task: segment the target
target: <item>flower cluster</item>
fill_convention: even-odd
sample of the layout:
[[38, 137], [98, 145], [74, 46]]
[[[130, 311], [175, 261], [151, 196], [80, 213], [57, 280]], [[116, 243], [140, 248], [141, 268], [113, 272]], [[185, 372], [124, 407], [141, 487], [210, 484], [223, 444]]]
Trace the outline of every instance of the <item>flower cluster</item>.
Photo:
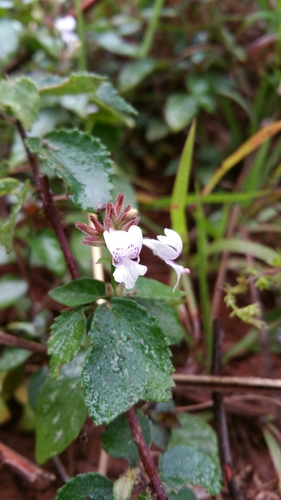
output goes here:
[[116, 268], [113, 274], [115, 281], [119, 283], [124, 283], [127, 289], [133, 288], [138, 277], [144, 275], [147, 271], [147, 267], [138, 263], [140, 258], [139, 255], [143, 244], [151, 249], [155, 255], [161, 258], [167, 264], [174, 268], [177, 274], [177, 282], [174, 288], [178, 285], [181, 275], [191, 272], [187, 269], [173, 261], [178, 258], [182, 250], [182, 241], [178, 233], [170, 229], [164, 229], [165, 236], [157, 236], [157, 240], [147, 238], [143, 239], [141, 230], [137, 225], [139, 221], [136, 210], [129, 205], [123, 209], [124, 199], [124, 194], [119, 194], [116, 200], [115, 204], [108, 203], [105, 208], [106, 212], [103, 224], [94, 216], [90, 216], [92, 226], [79, 222], [76, 223], [76, 227], [86, 235], [82, 243], [89, 245], [98, 246], [106, 245], [112, 257], [112, 264]]

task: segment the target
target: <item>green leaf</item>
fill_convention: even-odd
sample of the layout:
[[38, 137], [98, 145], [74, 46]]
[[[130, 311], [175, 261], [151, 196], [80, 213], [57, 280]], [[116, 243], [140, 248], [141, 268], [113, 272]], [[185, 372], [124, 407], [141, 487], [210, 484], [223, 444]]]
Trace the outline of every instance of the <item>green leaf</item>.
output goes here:
[[137, 52], [138, 47], [131, 42], [127, 42], [120, 36], [116, 33], [108, 30], [104, 32], [95, 34], [95, 40], [98, 45], [104, 49], [108, 51], [118, 55], [129, 56], [135, 56]]
[[[116, 458], [123, 457], [127, 459], [132, 467], [140, 458], [135, 442], [133, 440], [129, 424], [125, 415], [121, 415], [107, 426], [105, 431], [102, 435], [102, 441], [104, 450], [111, 456]], [[145, 441], [149, 447], [151, 443], [151, 424], [149, 418], [144, 415], [142, 411], [138, 410], [136, 412], [137, 418], [144, 435]]]
[[71, 362], [62, 366], [59, 377], [55, 380], [49, 374], [45, 379], [38, 399], [36, 411], [36, 449], [35, 451], [37, 463], [42, 464], [52, 457], [62, 452], [78, 435], [84, 423], [87, 413], [84, 402], [80, 379], [82, 365], [85, 353], [79, 353]]
[[85, 277], [83, 277], [56, 288], [52, 289], [49, 294], [53, 299], [69, 307], [73, 307], [89, 303], [97, 300], [104, 297], [106, 293], [105, 283], [101, 281]]
[[175, 344], [180, 342], [183, 337], [183, 329], [181, 324], [177, 313], [172, 307], [162, 300], [156, 299], [151, 299], [137, 298], [136, 301], [143, 306], [158, 320], [171, 344]]
[[0, 356], [0, 372], [6, 371], [10, 371], [16, 368], [24, 363], [32, 354], [31, 352], [25, 349], [18, 348], [12, 347], [5, 347], [2, 351], [1, 355]]
[[7, 62], [10, 56], [16, 53], [19, 43], [19, 32], [22, 26], [18, 21], [10, 19], [0, 19], [0, 45], [1, 49], [0, 54], [0, 64], [1, 66]]
[[110, 480], [98, 473], [89, 472], [89, 473], [77, 475], [77, 476], [67, 481], [65, 485], [58, 490], [58, 494], [55, 500], [84, 500], [88, 499], [99, 500], [113, 500], [112, 488], [112, 484]]
[[188, 487], [183, 487], [179, 492], [179, 493], [172, 492], [168, 494], [168, 500], [197, 500], [197, 498], [191, 489], [187, 488]]
[[0, 311], [12, 305], [16, 304], [21, 297], [25, 294], [28, 288], [28, 285], [26, 281], [20, 279], [16, 279], [13, 275], [6, 275], [0, 279]]
[[188, 241], [188, 230], [186, 218], [186, 198], [189, 188], [189, 182], [192, 164], [192, 160], [195, 137], [195, 130], [196, 126], [195, 121], [192, 124], [185, 143], [181, 156], [173, 188], [171, 200], [171, 212], [170, 210], [172, 227], [181, 237], [186, 248]]
[[130, 500], [133, 487], [136, 482], [139, 471], [138, 469], [131, 469], [127, 470], [123, 476], [122, 476], [116, 481], [115, 482], [113, 486], [113, 492], [114, 500]]
[[0, 179], [0, 196], [4, 196], [5, 195], [14, 193], [18, 188], [20, 183], [19, 182], [17, 179], [13, 178], [5, 177], [7, 178]]
[[171, 287], [163, 284], [158, 281], [151, 279], [139, 277], [137, 281], [136, 285], [127, 295], [133, 298], [138, 297], [150, 299], [156, 299], [169, 301], [171, 303], [179, 303], [180, 300], [186, 293], [178, 290], [173, 291]]
[[280, 257], [278, 253], [273, 249], [269, 247], [256, 242], [232, 239], [221, 239], [223, 240], [218, 240], [208, 245], [206, 249], [206, 255], [211, 255], [215, 253], [219, 253], [225, 251], [236, 253], [249, 254], [256, 258], [265, 262], [270, 265], [274, 265], [275, 263], [280, 261]]
[[220, 468], [219, 453], [218, 448], [217, 437], [215, 432], [210, 425], [201, 418], [187, 413], [178, 415], [178, 419], [180, 423], [180, 427], [172, 430], [171, 437], [169, 443], [169, 448], [180, 445], [192, 446], [203, 453], [209, 455], [210, 457], [216, 465], [219, 472]]
[[99, 88], [94, 96], [91, 97], [91, 100], [108, 111], [110, 110], [111, 112], [115, 111], [116, 116], [124, 114], [131, 114], [136, 115], [137, 111], [121, 97], [113, 86], [109, 81], [105, 81]]
[[215, 464], [209, 456], [199, 451], [195, 448], [191, 446], [179, 445], [168, 450], [160, 457], [159, 466], [160, 476], [166, 487], [170, 488], [176, 492], [179, 492], [181, 488], [187, 484], [199, 485], [207, 489], [211, 495], [220, 494], [221, 488], [220, 475]]
[[110, 160], [108, 151], [99, 139], [93, 137], [86, 133], [75, 130], [60, 130], [52, 132], [46, 136], [45, 147], [41, 145], [39, 140], [35, 138], [28, 139], [27, 142], [32, 151], [39, 154], [39, 157], [45, 160], [48, 166], [54, 170], [58, 177], [62, 178], [69, 187], [71, 192], [70, 197], [76, 207], [80, 208], [85, 211], [96, 212], [101, 205], [110, 201], [112, 185], [111, 180], [111, 175], [113, 172], [112, 161]]
[[0, 221], [0, 244], [5, 246], [7, 252], [10, 252], [12, 249], [16, 218], [21, 208], [25, 198], [30, 186], [28, 181], [26, 181], [25, 184], [20, 183], [17, 189], [14, 190], [14, 194], [17, 196], [18, 200], [13, 206], [9, 216], [4, 222]]
[[57, 317], [51, 328], [51, 335], [48, 342], [48, 353], [51, 357], [50, 362], [50, 369], [53, 377], [55, 378], [59, 373], [59, 368], [62, 363], [70, 362], [79, 351], [86, 332], [86, 320], [82, 309], [77, 310], [64, 311]]
[[66, 270], [66, 265], [63, 253], [54, 232], [50, 229], [43, 229], [38, 231], [33, 235], [27, 238], [32, 250], [30, 255], [31, 265], [36, 266], [44, 266], [58, 276], [62, 276]]
[[141, 306], [130, 300], [121, 298], [113, 298], [110, 303], [103, 304], [97, 309], [89, 335], [94, 344], [88, 351], [82, 373], [82, 384], [84, 388], [85, 402], [89, 409], [89, 413], [97, 424], [108, 423], [127, 410], [140, 399], [162, 401], [169, 399], [173, 382], [171, 375], [173, 368], [169, 358], [170, 354], [166, 337], [159, 323]]
[[88, 94], [95, 93], [100, 86], [106, 78], [101, 76], [94, 73], [73, 73], [67, 77], [61, 77], [57, 75], [46, 75], [42, 78], [36, 79], [35, 82], [41, 95], [46, 96], [54, 96], [73, 95]]
[[189, 125], [197, 113], [197, 107], [196, 100], [184, 93], [172, 93], [168, 98], [165, 104], [164, 111], [165, 120], [169, 127], [171, 131], [175, 132], [179, 132], [184, 128]]
[[30, 129], [33, 123], [37, 118], [39, 110], [39, 94], [35, 85], [31, 80], [24, 76], [17, 79], [2, 80], [0, 83], [0, 111], [10, 114], [20, 121], [24, 127], [28, 130]]
[[137, 86], [155, 70], [159, 66], [159, 62], [155, 59], [151, 59], [147, 58], [134, 61], [123, 66], [118, 78], [118, 87], [121, 92], [125, 92]]

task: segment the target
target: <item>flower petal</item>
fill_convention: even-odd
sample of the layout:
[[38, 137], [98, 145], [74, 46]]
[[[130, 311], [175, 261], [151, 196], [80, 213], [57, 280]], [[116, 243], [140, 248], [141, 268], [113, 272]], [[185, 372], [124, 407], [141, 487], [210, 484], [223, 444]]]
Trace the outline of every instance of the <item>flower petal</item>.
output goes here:
[[157, 236], [158, 240], [166, 245], [168, 245], [173, 248], [174, 248], [177, 253], [177, 255], [175, 258], [179, 256], [182, 251], [183, 246], [181, 237], [179, 235], [176, 231], [166, 228], [165, 227], [164, 232], [166, 236], [160, 236], [162, 235]]
[[175, 290], [178, 285], [180, 278], [182, 274], [189, 274], [190, 272], [191, 271], [187, 268], [184, 268], [184, 267], [170, 260], [165, 260], [166, 264], [167, 264], [174, 268], [177, 274], [177, 281], [173, 289], [174, 292]]
[[146, 238], [143, 241], [143, 245], [146, 246], [152, 250], [154, 254], [163, 260], [170, 259], [174, 260], [178, 257], [178, 253], [175, 249], [168, 245], [163, 242], [157, 240]]
[[117, 266], [115, 271], [113, 274], [115, 281], [119, 283], [124, 283], [126, 288], [129, 289], [133, 288], [139, 276], [143, 276], [147, 271], [147, 267], [139, 264], [136, 262], [128, 258], [123, 259], [123, 263]]

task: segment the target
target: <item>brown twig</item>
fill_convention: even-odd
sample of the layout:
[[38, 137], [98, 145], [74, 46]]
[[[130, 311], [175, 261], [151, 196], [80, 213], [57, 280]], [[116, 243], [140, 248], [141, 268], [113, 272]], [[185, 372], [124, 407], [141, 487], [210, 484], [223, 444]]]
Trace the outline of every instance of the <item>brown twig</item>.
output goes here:
[[255, 377], [234, 377], [226, 376], [204, 375], [194, 375], [178, 374], [174, 374], [173, 377], [175, 383], [199, 386], [224, 387], [231, 388], [242, 389], [269, 390], [281, 390], [281, 379], [274, 379]]
[[54, 474], [45, 471], [24, 457], [2, 443], [0, 441], [0, 456], [1, 462], [6, 464], [13, 468], [17, 473], [23, 477], [32, 484], [38, 480], [42, 480], [53, 481], [56, 480]]
[[142, 430], [137, 419], [135, 412], [133, 407], [126, 412], [126, 417], [130, 426], [131, 430], [132, 436], [137, 447], [142, 461], [145, 469], [149, 477], [154, 490], [156, 494], [158, 500], [168, 500], [168, 499], [158, 475], [151, 453], [145, 441]]
[[22, 348], [37, 353], [46, 353], [47, 351], [47, 346], [31, 341], [9, 334], [2, 332], [0, 332], [0, 345], [4, 345]]
[[26, 143], [27, 136], [24, 128], [19, 120], [16, 121], [16, 126], [22, 140], [34, 178], [38, 191], [46, 213], [51, 223], [56, 234], [62, 250], [71, 275], [73, 280], [79, 278], [79, 274], [69, 246], [69, 244], [60, 221], [59, 213], [54, 204], [50, 191], [48, 179], [46, 175], [41, 175], [39, 168], [38, 159], [36, 155], [30, 151]]
[[[230, 446], [226, 414], [222, 393], [217, 391], [212, 392], [212, 397], [214, 404], [214, 411], [217, 430], [220, 456], [221, 466], [225, 480], [228, 486], [229, 492], [233, 500], [243, 500], [244, 498], [235, 478], [232, 458]], [[221, 343], [222, 339], [221, 330], [221, 322], [217, 319], [213, 321], [214, 340], [213, 349], [212, 372], [215, 375], [219, 375], [221, 368]]]

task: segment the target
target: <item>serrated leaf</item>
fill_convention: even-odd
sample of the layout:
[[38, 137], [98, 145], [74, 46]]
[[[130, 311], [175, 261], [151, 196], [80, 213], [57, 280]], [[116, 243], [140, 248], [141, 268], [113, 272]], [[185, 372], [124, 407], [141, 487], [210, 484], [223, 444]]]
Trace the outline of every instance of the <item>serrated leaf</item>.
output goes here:
[[64, 363], [70, 362], [79, 351], [86, 332], [86, 320], [82, 309], [77, 310], [64, 311], [57, 317], [51, 328], [51, 335], [48, 342], [48, 353], [51, 357], [50, 362], [50, 369], [53, 377], [55, 378], [59, 373], [59, 367]]
[[215, 432], [210, 425], [201, 418], [187, 413], [185, 414], [178, 415], [178, 419], [180, 423], [180, 427], [173, 429], [169, 443], [169, 448], [180, 445], [192, 446], [203, 453], [209, 455], [217, 467], [218, 471], [220, 470], [220, 466], [218, 446], [216, 433]]
[[172, 288], [158, 281], [152, 279], [139, 277], [137, 281], [136, 285], [127, 295], [133, 298], [137, 297], [150, 299], [154, 299], [165, 300], [171, 303], [179, 303], [181, 298], [185, 295], [185, 292], [177, 290], [176, 289], [174, 293]]
[[129, 469], [128, 471], [116, 481], [115, 482], [113, 486], [113, 494], [114, 500], [130, 500], [132, 490], [138, 475], [139, 471], [138, 469]]
[[179, 445], [170, 449], [160, 456], [159, 465], [160, 476], [166, 487], [170, 488], [176, 492], [179, 492], [181, 488], [187, 484], [199, 485], [207, 489], [211, 495], [219, 494], [221, 490], [221, 479], [217, 468], [212, 459], [207, 455], [190, 446]]
[[46, 95], [56, 96], [73, 95], [86, 94], [95, 93], [100, 86], [106, 78], [101, 76], [94, 73], [73, 73], [67, 77], [60, 77], [57, 75], [48, 75], [36, 80], [35, 82], [41, 95], [45, 96]]
[[106, 293], [105, 283], [101, 281], [85, 277], [83, 277], [56, 288], [52, 289], [49, 294], [53, 299], [69, 307], [73, 307], [89, 303], [104, 297]]
[[98, 473], [93, 473], [89, 472], [89, 473], [77, 475], [77, 476], [67, 481], [65, 485], [58, 490], [58, 494], [55, 500], [83, 500], [87, 499], [100, 500], [113, 500], [112, 488], [112, 484], [110, 480]]
[[135, 300], [149, 311], [158, 320], [171, 344], [175, 344], [180, 342], [183, 337], [183, 328], [181, 324], [177, 313], [172, 307], [162, 300], [156, 299], [136, 298]]
[[32, 354], [31, 352], [25, 349], [12, 347], [8, 346], [10, 347], [4, 347], [0, 356], [0, 372], [6, 371], [10, 371], [16, 368], [24, 363]]
[[35, 138], [28, 139], [27, 142], [32, 151], [39, 154], [39, 157], [45, 160], [48, 166], [54, 170], [58, 177], [62, 178], [69, 187], [71, 192], [70, 197], [76, 207], [80, 208], [85, 211], [96, 212], [101, 205], [108, 203], [111, 199], [111, 188], [112, 190], [111, 176], [113, 172], [112, 162], [108, 151], [99, 139], [93, 137], [86, 133], [75, 130], [60, 130], [52, 132], [46, 136], [45, 146], [42, 146], [39, 140]]
[[7, 252], [11, 252], [13, 244], [13, 239], [15, 228], [16, 217], [21, 209], [23, 203], [29, 188], [29, 183], [27, 180], [24, 184], [20, 183], [17, 189], [15, 189], [13, 194], [17, 196], [18, 200], [13, 206], [9, 216], [4, 222], [0, 221], [0, 244], [5, 246]]
[[184, 93], [174, 93], [169, 96], [165, 104], [164, 111], [165, 120], [171, 131], [178, 132], [190, 124], [195, 117], [197, 113], [197, 107], [196, 100]]
[[107, 110], [111, 108], [111, 111], [115, 111], [119, 114], [131, 114], [136, 115], [137, 111], [119, 95], [117, 91], [109, 81], [105, 81], [98, 89], [95, 95], [90, 99], [94, 102], [101, 106], [101, 105]]
[[20, 183], [19, 182], [17, 179], [13, 178], [5, 177], [7, 178], [0, 179], [0, 196], [4, 196], [5, 195], [14, 193], [18, 188]]
[[170, 354], [166, 337], [159, 323], [141, 306], [130, 300], [121, 298], [113, 298], [110, 303], [102, 304], [96, 311], [89, 334], [94, 344], [88, 351], [84, 364], [82, 374], [82, 384], [84, 388], [85, 402], [89, 409], [89, 413], [97, 424], [108, 423], [127, 410], [140, 399], [162, 401], [169, 399], [173, 382], [171, 375], [173, 368], [169, 358]]
[[[107, 426], [102, 436], [103, 449], [111, 456], [116, 458], [123, 457], [127, 459], [132, 467], [140, 458], [135, 442], [134, 443], [129, 425], [125, 415], [121, 415]], [[137, 409], [136, 414], [137, 418], [144, 435], [145, 441], [149, 447], [151, 443], [151, 423], [148, 417], [143, 414], [144, 413]]]
[[87, 411], [84, 405], [83, 393], [81, 388], [80, 375], [85, 353], [79, 353], [71, 362], [62, 366], [59, 376], [55, 380], [49, 375], [45, 378], [38, 400], [36, 410], [36, 449], [35, 451], [37, 463], [42, 464], [52, 457], [60, 453], [78, 436], [87, 415]]
[[27, 239], [31, 247], [31, 252], [30, 259], [31, 265], [36, 266], [44, 266], [58, 276], [60, 276], [64, 274], [66, 270], [66, 265], [63, 253], [60, 246], [55, 234], [52, 230], [47, 228], [47, 229], [38, 230], [34, 235], [28, 237]]
[[123, 92], [130, 90], [138, 85], [154, 71], [159, 65], [159, 61], [155, 59], [148, 59], [140, 59], [133, 62], [128, 63], [124, 66], [119, 74], [118, 81], [118, 86], [120, 91]]
[[17, 79], [2, 80], [0, 83], [0, 110], [13, 116], [21, 122], [24, 127], [28, 130], [30, 129], [33, 123], [37, 118], [39, 110], [39, 94], [37, 88], [33, 82], [26, 77], [23, 76]]

